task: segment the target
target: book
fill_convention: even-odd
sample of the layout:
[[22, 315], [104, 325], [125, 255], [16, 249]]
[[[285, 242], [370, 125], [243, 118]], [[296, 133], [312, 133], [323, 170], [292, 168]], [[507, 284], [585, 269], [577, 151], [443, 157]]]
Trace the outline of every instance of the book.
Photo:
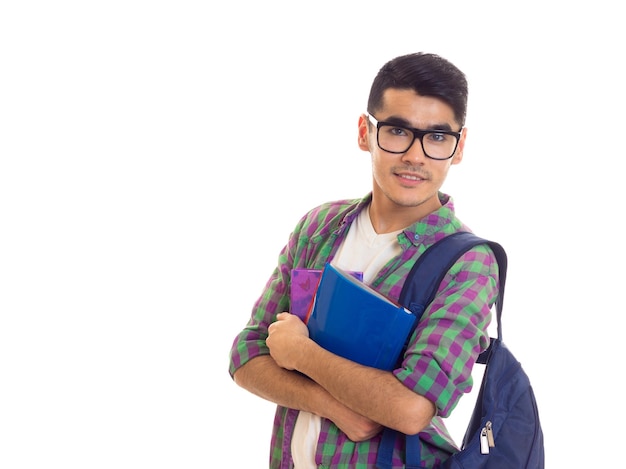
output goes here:
[[[298, 316], [305, 322], [309, 313], [317, 287], [321, 278], [322, 270], [318, 269], [295, 268], [291, 270], [290, 313]], [[360, 280], [363, 280], [363, 272], [350, 271], [351, 275]]]
[[416, 317], [411, 311], [381, 294], [346, 271], [327, 263], [322, 272], [306, 322], [309, 330], [309, 336], [322, 347], [338, 355], [364, 365], [391, 371], [396, 365], [401, 352], [414, 328]]

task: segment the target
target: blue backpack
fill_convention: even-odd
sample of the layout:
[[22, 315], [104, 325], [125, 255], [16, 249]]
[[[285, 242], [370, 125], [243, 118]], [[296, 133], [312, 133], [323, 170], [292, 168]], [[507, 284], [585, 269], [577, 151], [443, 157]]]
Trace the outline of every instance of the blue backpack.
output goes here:
[[[476, 245], [487, 243], [495, 253], [499, 267], [499, 295], [496, 305], [498, 337], [490, 339], [490, 346], [478, 358], [477, 362], [486, 366], [477, 400], [462, 442], [461, 449], [442, 464], [441, 469], [544, 469], [544, 440], [535, 396], [528, 377], [518, 361], [502, 341], [502, 330], [501, 321], [507, 265], [507, 256], [502, 246], [495, 242], [486, 240], [468, 232], [458, 232], [444, 238], [428, 249], [415, 263], [405, 283], [399, 301], [417, 316], [417, 323], [428, 304], [432, 301], [445, 274], [464, 252]], [[395, 439], [401, 437], [406, 438], [406, 469], [421, 469], [419, 435], [405, 435], [385, 427], [376, 464], [377, 469], [392, 469], [392, 455]]]

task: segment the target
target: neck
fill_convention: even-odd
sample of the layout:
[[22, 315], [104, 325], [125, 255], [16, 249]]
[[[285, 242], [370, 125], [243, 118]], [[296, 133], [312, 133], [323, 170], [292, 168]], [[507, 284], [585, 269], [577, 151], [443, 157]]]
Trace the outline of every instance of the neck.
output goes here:
[[417, 205], [411, 206], [404, 206], [394, 203], [383, 197], [377, 197], [373, 195], [369, 208], [369, 214], [373, 228], [378, 234], [382, 234], [391, 232], [401, 230], [415, 223], [441, 207], [441, 203], [438, 197], [435, 197]]

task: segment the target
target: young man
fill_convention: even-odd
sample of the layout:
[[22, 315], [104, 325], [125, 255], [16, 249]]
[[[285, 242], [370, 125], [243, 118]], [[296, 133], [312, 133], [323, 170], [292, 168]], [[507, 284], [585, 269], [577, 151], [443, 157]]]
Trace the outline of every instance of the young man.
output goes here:
[[[451, 166], [462, 162], [466, 133], [467, 82], [464, 74], [448, 61], [434, 54], [416, 53], [394, 58], [381, 68], [372, 85], [367, 110], [358, 120], [358, 146], [371, 154], [373, 185], [371, 193], [360, 199], [328, 202], [306, 213], [293, 230], [261, 297], [255, 303], [249, 323], [234, 340], [230, 355], [230, 374], [238, 385], [277, 405], [270, 451], [270, 468], [374, 468], [383, 427], [389, 427], [405, 434], [420, 434], [422, 466], [435, 469], [457, 448], [441, 419], [449, 416], [462, 395], [472, 389], [471, 371], [479, 353], [489, 345], [487, 328], [491, 320], [490, 308], [497, 298], [498, 276], [496, 258], [487, 246], [477, 246], [461, 257], [449, 271], [410, 341], [400, 366], [390, 372], [363, 366], [326, 351], [309, 338], [307, 326], [295, 315], [289, 313], [292, 268], [322, 269], [327, 261], [347, 270], [363, 272], [364, 281], [391, 299], [398, 300], [405, 279], [416, 259], [432, 244], [451, 233], [470, 230], [455, 215], [451, 197], [439, 191]], [[405, 439], [398, 437], [393, 454], [393, 467], [403, 467]]]

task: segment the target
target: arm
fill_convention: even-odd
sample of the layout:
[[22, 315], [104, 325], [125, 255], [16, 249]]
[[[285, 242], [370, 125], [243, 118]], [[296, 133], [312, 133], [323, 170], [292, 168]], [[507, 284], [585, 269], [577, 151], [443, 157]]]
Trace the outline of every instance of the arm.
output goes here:
[[491, 305], [496, 301], [498, 289], [498, 266], [492, 250], [485, 246], [476, 246], [462, 256], [450, 269], [439, 286], [437, 294], [424, 313], [404, 355], [402, 367], [392, 372], [407, 387], [434, 402], [439, 416], [448, 417], [464, 393], [468, 393], [473, 387], [472, 370], [478, 355], [489, 346], [488, 326], [491, 320]]
[[267, 342], [271, 354], [277, 364], [286, 369], [300, 371], [316, 382], [331, 398], [354, 412], [382, 425], [392, 428], [407, 434], [414, 434], [422, 430], [430, 421], [435, 414], [435, 407], [432, 402], [407, 388], [390, 372], [364, 366], [338, 356], [322, 348], [309, 338], [306, 327], [298, 317], [287, 313], [277, 315], [277, 321], [270, 326]]
[[331, 420], [353, 441], [367, 440], [377, 434], [381, 428], [379, 424], [343, 405], [321, 386], [305, 376], [278, 366], [272, 357], [268, 355], [261, 355], [249, 361], [235, 372], [234, 379], [237, 384], [258, 396], [282, 406], [307, 411]]
[[[275, 321], [278, 312], [289, 310], [289, 292], [292, 267], [312, 267], [316, 262], [320, 269], [332, 250], [334, 239], [325, 233], [335, 231], [343, 219], [342, 215], [364, 201], [341, 201], [317, 207], [302, 218], [289, 237], [288, 243], [280, 253], [277, 267], [268, 281], [261, 296], [255, 303], [250, 321], [234, 340], [230, 353], [229, 372], [238, 385], [261, 397], [285, 407], [308, 411], [331, 420], [353, 441], [368, 439], [380, 431], [380, 425], [343, 405], [321, 386], [299, 373], [279, 367], [271, 356], [266, 342], [269, 325]], [[309, 243], [309, 237], [323, 238], [322, 242]]]

